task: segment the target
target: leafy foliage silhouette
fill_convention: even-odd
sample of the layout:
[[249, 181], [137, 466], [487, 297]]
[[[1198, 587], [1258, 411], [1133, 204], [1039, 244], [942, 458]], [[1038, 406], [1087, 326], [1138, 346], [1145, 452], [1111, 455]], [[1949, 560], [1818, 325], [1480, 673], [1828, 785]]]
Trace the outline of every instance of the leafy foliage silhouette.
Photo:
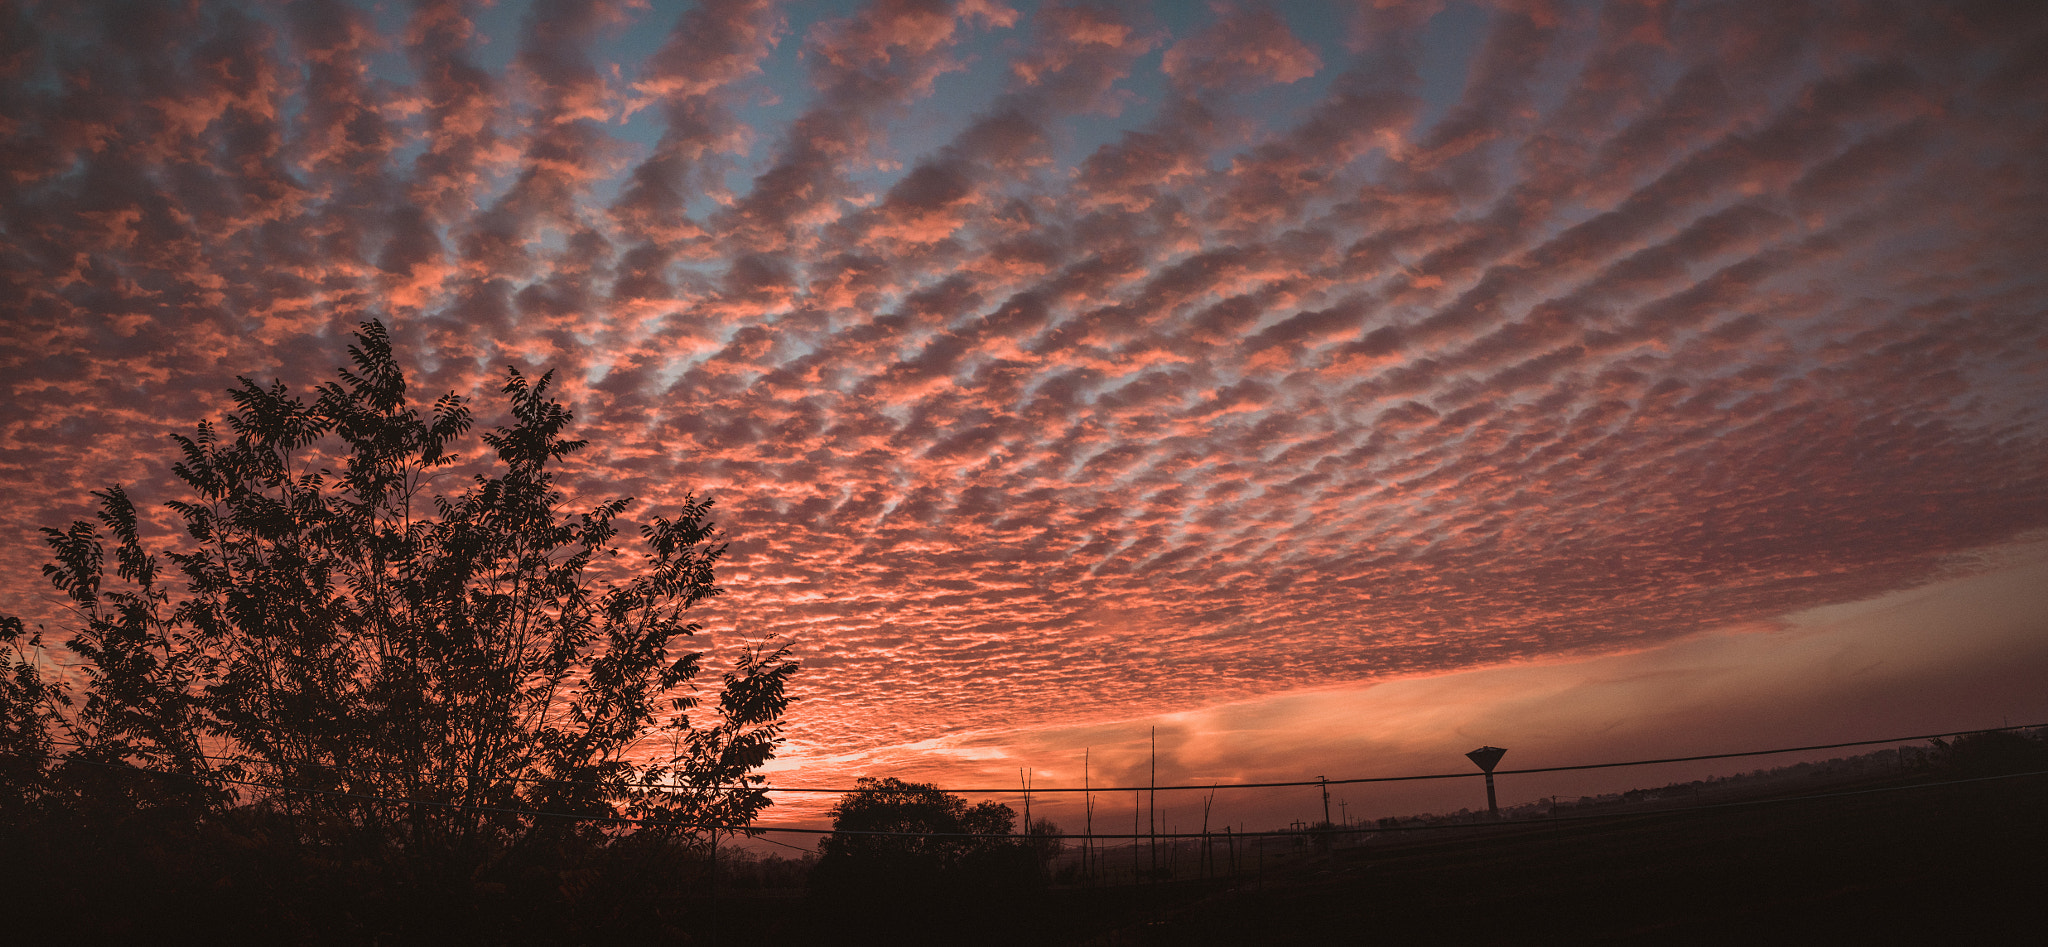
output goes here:
[[1007, 805], [986, 801], [969, 806], [964, 800], [929, 784], [904, 782], [894, 778], [864, 778], [832, 808], [833, 832], [818, 842], [819, 859], [811, 877], [813, 890], [828, 899], [872, 908], [920, 901], [927, 912], [948, 903], [980, 903], [997, 894], [1011, 895], [1044, 887], [1044, 858], [1057, 853], [1044, 836], [1057, 835], [1057, 827], [1043, 820], [1033, 827], [1039, 835], [1012, 835], [1017, 814]]
[[[641, 819], [681, 840], [741, 830], [769, 803], [757, 771], [777, 750], [795, 661], [777, 641], [739, 652], [724, 672], [715, 705], [700, 707], [697, 684], [706, 656], [686, 646], [701, 629], [686, 613], [720, 592], [714, 570], [727, 548], [709, 516], [712, 501], [686, 495], [675, 518], [656, 516], [639, 528], [643, 548], [624, 556], [616, 546], [625, 497], [572, 512], [554, 468], [588, 443], [566, 437], [572, 414], [551, 396], [552, 372], [531, 380], [510, 368], [503, 386], [512, 423], [480, 435], [491, 454], [454, 496], [431, 493], [431, 481], [465, 467], [455, 448], [474, 423], [465, 399], [447, 393], [424, 415], [407, 401], [406, 380], [382, 323], [362, 324], [345, 367], [307, 403], [282, 385], [239, 380], [224, 428], [203, 420], [191, 436], [174, 436], [182, 455], [172, 470], [193, 495], [168, 504], [193, 542], [164, 556], [184, 583], [175, 593], [142, 540], [137, 509], [118, 485], [98, 492], [97, 521], [43, 530], [53, 558], [43, 571], [73, 611], [81, 700], [54, 674], [41, 640], [14, 618], [0, 619], [1, 805], [22, 818], [52, 806], [171, 807], [196, 814], [260, 810], [278, 832], [350, 858], [418, 870], [472, 870], [517, 849], [543, 849], [571, 836], [602, 837], [591, 824], [525, 813]], [[114, 576], [107, 576], [102, 529], [111, 540]], [[131, 778], [137, 768], [171, 777]]]
[[1934, 764], [1958, 777], [1968, 778], [2041, 771], [2048, 768], [2048, 743], [2043, 743], [2041, 731], [1984, 731], [1960, 734], [1949, 740], [1936, 738], [1931, 741]]

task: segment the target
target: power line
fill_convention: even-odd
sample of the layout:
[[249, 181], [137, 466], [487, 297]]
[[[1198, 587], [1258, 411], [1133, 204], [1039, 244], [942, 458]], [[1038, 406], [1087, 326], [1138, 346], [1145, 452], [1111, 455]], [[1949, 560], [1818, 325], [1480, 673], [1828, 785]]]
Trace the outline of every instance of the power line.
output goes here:
[[812, 849], [777, 841], [766, 837], [761, 837], [756, 840], [779, 846], [785, 848], [800, 852], [807, 855], [816, 855], [817, 853]]
[[[918, 838], [951, 838], [985, 840], [1124, 840], [1217, 838], [1218, 833], [1108, 833], [1033, 835], [995, 835], [972, 833], [908, 832], [680, 822], [619, 816], [571, 814], [492, 806], [468, 806], [456, 803], [277, 785], [207, 776], [207, 781], [254, 786], [278, 791], [338, 797], [383, 804], [423, 806], [454, 811], [551, 818], [574, 821], [720, 831], [738, 834], [770, 833]], [[1465, 823], [1449, 822], [1423, 825], [1244, 832], [1231, 833], [1234, 838], [1298, 837], [1343, 834], [1366, 835], [1394, 832], [1541, 826], [1560, 822], [1605, 820], [1774, 805], [1939, 788], [2011, 779], [2048, 776], [2048, 769], [2029, 772], [1836, 792], [1618, 812]], [[87, 765], [200, 781], [200, 777], [111, 763], [76, 761]]]
[[[1534, 774], [1750, 757], [1936, 739], [1972, 734], [2048, 728], [2048, 724], [2027, 724], [1940, 732], [1936, 733], [1746, 751], [1495, 771], [1496, 775]], [[1270, 782], [1090, 787], [1031, 787], [1031, 793], [1094, 793], [1276, 788], [1473, 778], [1484, 775], [1477, 772], [1443, 773]], [[639, 790], [673, 792], [743, 792], [823, 794], [882, 793], [896, 791], [886, 787], [735, 786], [727, 787], [637, 786]], [[192, 754], [207, 760], [274, 766], [301, 765], [347, 773], [353, 769], [314, 762], [287, 764], [247, 758]], [[489, 778], [501, 782], [560, 785], [598, 786], [597, 781], [509, 775]], [[1001, 795], [1017, 794], [1021, 790], [1011, 787], [983, 788], [932, 787], [943, 793]], [[358, 771], [430, 776], [437, 774], [391, 768], [362, 767]], [[52, 741], [55, 745], [80, 746], [72, 741]]]
[[1443, 829], [1518, 827], [1542, 826], [1557, 822], [1609, 820], [1741, 808], [1750, 808], [1840, 798], [1949, 787], [2000, 780], [2048, 776], [2048, 769], [2027, 772], [1968, 778], [1931, 783], [1921, 783], [1856, 790], [1712, 803], [1687, 806], [1561, 816], [1545, 816], [1529, 819], [1404, 826], [1323, 830], [1322, 834], [1369, 834], [1387, 831], [1421, 831]]
[[[1951, 731], [1938, 733], [1726, 753], [1495, 771], [1497, 775], [1531, 774], [1723, 759], [1925, 740], [1978, 733], [2024, 730], [2042, 728], [2048, 723]], [[1159, 790], [1192, 790], [1274, 788], [1447, 779], [1464, 779], [1482, 776], [1479, 772], [1444, 773], [1275, 782], [1141, 786], [1031, 788], [1033, 793], [1125, 792]], [[881, 792], [888, 790], [857, 787], [835, 788], [768, 786], [763, 791], [793, 793], [841, 793]], [[996, 794], [1017, 793], [1016, 788], [947, 788], [940, 791], [964, 794]]]

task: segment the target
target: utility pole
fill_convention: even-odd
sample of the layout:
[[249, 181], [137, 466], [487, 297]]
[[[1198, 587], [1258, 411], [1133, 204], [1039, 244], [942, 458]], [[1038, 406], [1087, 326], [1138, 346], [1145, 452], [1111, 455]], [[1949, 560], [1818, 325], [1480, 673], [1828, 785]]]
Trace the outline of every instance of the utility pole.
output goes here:
[[1213, 866], [1213, 847], [1209, 832], [1209, 818], [1215, 795], [1215, 788], [1212, 783], [1212, 791], [1204, 800], [1202, 838], [1202, 846], [1200, 850], [1200, 864], [1202, 865], [1203, 877], [1208, 877], [1208, 872]]
[[1092, 881], [1095, 876], [1095, 868], [1093, 851], [1094, 845], [1092, 826], [1092, 814], [1093, 810], [1092, 789], [1089, 777], [1089, 762], [1093, 747], [1084, 749], [1084, 828], [1083, 851], [1083, 875]]
[[1150, 747], [1150, 772], [1148, 800], [1148, 846], [1150, 853], [1151, 866], [1155, 875], [1157, 871], [1156, 827], [1156, 725], [1151, 728]]
[[1318, 776], [1319, 783], [1321, 784], [1321, 789], [1325, 819], [1323, 825], [1327, 828], [1332, 825], [1330, 814], [1330, 795], [1327, 789], [1327, 779], [1323, 776]]

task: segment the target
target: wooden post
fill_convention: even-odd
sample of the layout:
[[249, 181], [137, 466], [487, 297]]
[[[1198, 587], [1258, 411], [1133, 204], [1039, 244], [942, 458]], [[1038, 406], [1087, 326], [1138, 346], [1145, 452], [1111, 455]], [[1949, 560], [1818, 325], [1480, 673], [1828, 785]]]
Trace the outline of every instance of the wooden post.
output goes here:
[[1084, 827], [1083, 850], [1083, 875], [1092, 881], [1094, 877], [1092, 817], [1093, 806], [1092, 793], [1089, 776], [1089, 758], [1093, 748], [1084, 749]]
[[1148, 843], [1151, 865], [1155, 875], [1157, 870], [1156, 779], [1156, 726], [1151, 728], [1149, 792], [1148, 797]]
[[1209, 819], [1215, 791], [1212, 784], [1212, 791], [1204, 801], [1202, 836], [1202, 841], [1198, 859], [1201, 873], [1204, 878], [1209, 877], [1211, 862], [1211, 846], [1209, 832]]

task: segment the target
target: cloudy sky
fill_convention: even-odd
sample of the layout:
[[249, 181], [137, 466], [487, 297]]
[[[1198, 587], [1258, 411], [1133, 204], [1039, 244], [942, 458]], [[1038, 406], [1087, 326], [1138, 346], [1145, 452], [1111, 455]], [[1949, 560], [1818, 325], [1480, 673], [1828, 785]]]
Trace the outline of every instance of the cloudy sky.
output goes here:
[[1089, 751], [1098, 781], [1139, 778], [1149, 728], [1160, 728], [1162, 782], [1439, 772], [1485, 741], [1532, 765], [1944, 730], [2048, 716], [2048, 5], [2029, 2], [1083, 3], [1020, 0], [89, 3], [0, 0], [0, 483], [10, 499], [0, 550], [0, 612], [54, 617], [34, 529], [86, 514], [89, 488], [121, 481], [145, 504], [168, 500], [169, 434], [222, 411], [236, 375], [303, 386], [329, 378], [356, 323], [390, 324], [421, 399], [461, 391], [489, 417], [505, 366], [555, 371], [592, 447], [571, 470], [579, 496], [634, 495], [653, 514], [691, 490], [711, 495], [733, 542], [713, 640], [790, 636], [806, 664], [780, 781], [835, 784], [861, 774], [1065, 784]]

